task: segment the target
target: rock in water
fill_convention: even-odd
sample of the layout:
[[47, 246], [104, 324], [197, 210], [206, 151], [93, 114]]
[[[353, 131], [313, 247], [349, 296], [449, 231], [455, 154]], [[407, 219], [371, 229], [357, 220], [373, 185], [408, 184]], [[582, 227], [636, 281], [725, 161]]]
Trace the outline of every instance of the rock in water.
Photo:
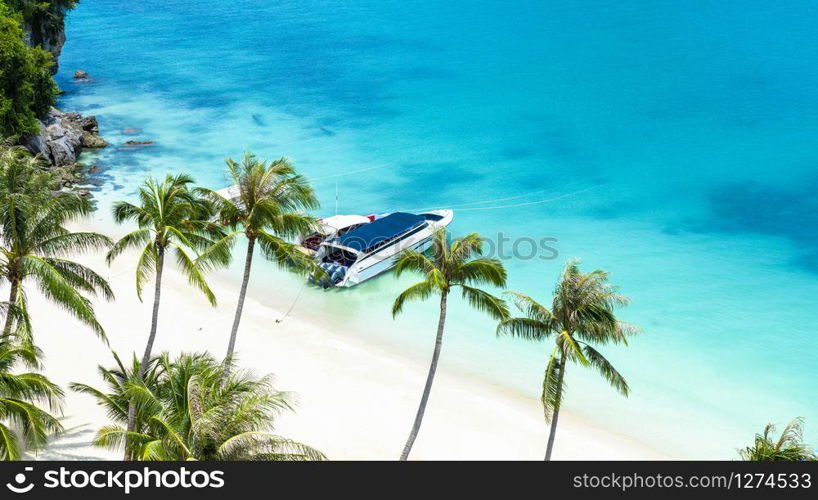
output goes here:
[[96, 149], [97, 148], [103, 148], [109, 145], [104, 139], [97, 135], [92, 134], [87, 132], [83, 132], [82, 137], [82, 146], [86, 148]]
[[40, 155], [56, 167], [66, 166], [75, 163], [83, 147], [92, 148], [104, 147], [108, 145], [102, 138], [97, 135], [98, 127], [96, 118], [92, 116], [85, 117], [77, 113], [64, 113], [52, 107], [47, 118], [41, 123], [39, 134], [28, 138], [24, 144], [32, 153]]
[[82, 70], [76, 70], [74, 73], [73, 78], [76, 80], [86, 80], [89, 78], [87, 72], [86, 72]]

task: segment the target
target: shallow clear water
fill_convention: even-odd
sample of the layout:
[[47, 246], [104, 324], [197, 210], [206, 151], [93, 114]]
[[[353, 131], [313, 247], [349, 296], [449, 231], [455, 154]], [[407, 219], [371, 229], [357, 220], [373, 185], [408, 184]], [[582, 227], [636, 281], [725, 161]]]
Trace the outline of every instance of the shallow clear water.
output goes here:
[[[818, 444], [817, 376], [818, 216], [815, 131], [818, 126], [818, 47], [813, 24], [818, 6], [806, 0], [779, 5], [758, 1], [561, 2], [543, 1], [406, 2], [213, 0], [124, 2], [89, 0], [71, 14], [59, 80], [65, 91], [61, 106], [98, 115], [104, 137], [117, 146], [129, 139], [155, 140], [155, 147], [115, 148], [85, 158], [106, 166], [111, 179], [97, 196], [104, 211], [110, 200], [128, 196], [147, 172], [190, 171], [202, 184], [223, 187], [223, 159], [249, 149], [265, 157], [290, 156], [316, 184], [327, 215], [335, 212], [337, 184], [340, 213], [455, 206], [455, 234], [477, 231], [493, 238], [557, 238], [558, 259], [509, 259], [510, 287], [546, 300], [565, 259], [582, 256], [585, 268], [605, 268], [634, 302], [621, 316], [645, 329], [629, 348], [605, 349], [632, 384], [633, 396], [623, 400], [594, 375], [573, 368], [566, 406], [571, 413], [679, 457], [730, 458], [766, 423], [807, 416], [808, 439]], [[384, 277], [351, 291], [324, 293], [307, 288], [292, 314], [310, 315], [321, 311], [327, 324], [352, 324], [360, 335], [426, 356], [433, 340], [434, 304], [417, 305], [396, 322], [389, 317], [390, 300], [408, 281]], [[533, 396], [538, 396], [547, 347], [495, 339], [491, 322], [455, 302], [442, 362]], [[300, 289], [297, 279], [260, 268], [252, 290], [279, 289], [284, 308]], [[69, 76], [78, 67], [91, 73], [94, 82], [76, 85]], [[529, 243], [521, 243], [517, 251], [530, 254]]]

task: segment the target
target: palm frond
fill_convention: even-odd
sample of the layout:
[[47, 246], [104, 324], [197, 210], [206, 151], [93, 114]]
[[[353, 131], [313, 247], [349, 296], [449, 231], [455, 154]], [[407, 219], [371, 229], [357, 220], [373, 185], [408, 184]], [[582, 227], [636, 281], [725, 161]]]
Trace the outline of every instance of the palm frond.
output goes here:
[[28, 255], [22, 261], [21, 266], [27, 276], [33, 277], [42, 293], [53, 302], [60, 306], [91, 328], [99, 337], [107, 342], [104, 331], [96, 318], [93, 307], [88, 299], [78, 293], [70, 281], [44, 259], [33, 255]]
[[506, 286], [507, 274], [502, 262], [497, 259], [483, 258], [479, 258], [460, 264], [454, 272], [457, 281], [469, 284], [482, 285], [486, 284], [498, 287]]
[[208, 300], [212, 306], [217, 306], [217, 299], [207, 283], [201, 270], [196, 264], [194, 260], [187, 254], [181, 246], [176, 246], [175, 249], [176, 262], [188, 280], [189, 284], [200, 290]]
[[435, 267], [434, 263], [431, 261], [424, 255], [414, 250], [409, 249], [402, 252], [396, 257], [395, 270], [395, 276], [400, 277], [405, 271], [410, 271], [422, 274], [429, 274]]
[[272, 234], [262, 231], [257, 231], [258, 242], [264, 256], [269, 260], [284, 268], [304, 274], [308, 274], [317, 268], [315, 260], [300, 251], [298, 245], [286, 241]]
[[507, 335], [533, 341], [541, 341], [551, 336], [554, 332], [548, 324], [532, 318], [522, 317], [524, 318], [506, 318], [501, 320], [497, 326], [496, 333], [498, 336]]
[[565, 392], [564, 375], [564, 364], [561, 364], [558, 354], [558, 349], [555, 349], [550, 358], [546, 368], [543, 380], [541, 399], [544, 411], [544, 415], [546, 422], [550, 423], [552, 419], [554, 412], [560, 409]]
[[255, 432], [246, 432], [230, 438], [220, 445], [217, 451], [217, 456], [222, 460], [234, 460], [239, 459], [257, 461], [322, 461], [328, 459], [323, 453], [307, 445], [269, 433]]
[[147, 229], [138, 229], [127, 234], [114, 243], [112, 247], [106, 255], [106, 262], [110, 265], [117, 256], [129, 249], [134, 249], [147, 244], [151, 238], [151, 232]]
[[591, 367], [595, 368], [609, 383], [613, 387], [623, 395], [628, 396], [630, 390], [626, 380], [613, 366], [605, 357], [591, 346], [586, 344], [582, 347], [583, 352]]
[[238, 230], [229, 233], [208, 247], [197, 257], [196, 262], [197, 266], [203, 270], [211, 270], [226, 266], [230, 263], [233, 246], [234, 246], [238, 235], [244, 234], [244, 230]]
[[430, 281], [426, 280], [412, 285], [399, 294], [395, 300], [392, 307], [392, 315], [394, 317], [401, 313], [406, 302], [413, 300], [425, 300], [433, 294], [439, 291]]
[[0, 460], [5, 461], [17, 461], [21, 460], [21, 452], [19, 439], [16, 432], [12, 429], [0, 422]]
[[508, 318], [509, 314], [508, 306], [503, 300], [488, 293], [482, 290], [464, 285], [460, 285], [462, 295], [473, 308], [486, 313], [495, 319], [500, 320]]

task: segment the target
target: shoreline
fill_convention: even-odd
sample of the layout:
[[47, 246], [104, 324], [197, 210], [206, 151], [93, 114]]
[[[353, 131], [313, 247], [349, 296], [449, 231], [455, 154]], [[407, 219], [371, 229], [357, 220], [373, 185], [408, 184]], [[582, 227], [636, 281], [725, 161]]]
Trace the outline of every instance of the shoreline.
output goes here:
[[[296, 412], [280, 416], [276, 432], [319, 448], [331, 459], [364, 460], [397, 460], [415, 413], [429, 360], [390, 348], [387, 342], [374, 344], [340, 329], [330, 329], [304, 318], [291, 315], [283, 323], [275, 323], [285, 312], [264, 304], [249, 295], [239, 335], [238, 365], [257, 374], [275, 374], [275, 388], [297, 394]], [[547, 431], [539, 401], [449, 367], [444, 361], [440, 366], [424, 423], [411, 458], [417, 460], [540, 460], [544, 451]], [[90, 396], [68, 392], [67, 383], [75, 381], [101, 386], [95, 365], [110, 366], [113, 361], [107, 346], [83, 326], [63, 312], [41, 313], [50, 307], [38, 293], [29, 293], [36, 339], [47, 357], [45, 374], [67, 391], [64, 409], [66, 433], [35, 458], [40, 459], [118, 459], [118, 455], [89, 445], [96, 429], [107, 422], [104, 412]], [[221, 302], [213, 309], [170, 265], [165, 274], [156, 352], [208, 351], [218, 357], [226, 346], [238, 284], [223, 273], [214, 273], [209, 280]], [[152, 296], [139, 303], [133, 284], [133, 255], [125, 254], [108, 268], [101, 253], [77, 258], [108, 278], [118, 299], [112, 303], [94, 300], [98, 316], [112, 347], [126, 363], [132, 351], [141, 353], [147, 334]], [[630, 438], [602, 429], [562, 412], [554, 454], [556, 459], [637, 460], [672, 458]], [[106, 230], [105, 224], [85, 221], [74, 228]]]

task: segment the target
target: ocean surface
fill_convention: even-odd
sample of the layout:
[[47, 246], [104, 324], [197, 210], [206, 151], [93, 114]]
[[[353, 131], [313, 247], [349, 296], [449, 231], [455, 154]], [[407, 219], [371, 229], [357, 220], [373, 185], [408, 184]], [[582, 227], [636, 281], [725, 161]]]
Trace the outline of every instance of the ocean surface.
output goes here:
[[[678, 458], [731, 458], [767, 423], [807, 417], [807, 441], [818, 444], [818, 196], [818, 39], [814, 27], [818, 6], [814, 1], [580, 1], [277, 1], [84, 0], [70, 16], [59, 78], [63, 108], [98, 115], [103, 136], [115, 146], [83, 158], [105, 168], [105, 183], [97, 195], [103, 220], [112, 200], [129, 197], [148, 173], [191, 172], [204, 186], [225, 187], [223, 159], [250, 150], [265, 158], [288, 156], [312, 179], [323, 203], [320, 215], [454, 207], [454, 235], [477, 231], [491, 239], [493, 253], [503, 256], [510, 272], [510, 286], [547, 302], [564, 261], [579, 256], [585, 269], [605, 268], [633, 303], [620, 316], [644, 329], [627, 347], [603, 348], [632, 385], [631, 398], [619, 397], [599, 376], [579, 366], [569, 368], [566, 410], [590, 423], [630, 437]], [[413, 280], [384, 276], [355, 289], [327, 292], [303, 287], [298, 279], [267, 266], [256, 269], [250, 293], [286, 310], [298, 296], [291, 314], [316, 318], [332, 327], [424, 357], [431, 355], [437, 309], [434, 303], [413, 305], [394, 322], [388, 312], [394, 296]], [[538, 398], [548, 346], [495, 338], [493, 323], [454, 299], [441, 361], [449, 367]], [[79, 85], [70, 78], [75, 68], [87, 71], [94, 80]], [[559, 255], [532, 246], [548, 236]], [[124, 147], [128, 139], [156, 141], [151, 147]], [[224, 297], [225, 311], [231, 311], [234, 297]]]

